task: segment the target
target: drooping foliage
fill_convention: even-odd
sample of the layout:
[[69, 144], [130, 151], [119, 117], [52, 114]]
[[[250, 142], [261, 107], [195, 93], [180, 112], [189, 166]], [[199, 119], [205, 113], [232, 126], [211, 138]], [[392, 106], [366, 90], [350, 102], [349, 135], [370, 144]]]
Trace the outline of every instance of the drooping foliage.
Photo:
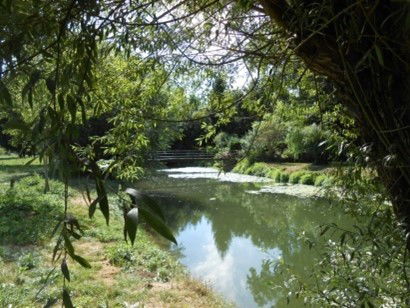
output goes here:
[[[163, 116], [177, 123], [184, 118], [177, 105], [181, 103], [187, 109], [185, 93], [176, 86], [163, 86], [165, 77], [186, 72], [195, 66], [197, 75], [188, 77], [195, 85], [197, 76], [206, 76], [209, 67], [224, 66], [227, 74], [233, 81], [240, 71], [247, 70], [254, 86], [261, 75], [267, 76], [260, 85], [264, 90], [246, 104], [254, 106], [252, 112], [263, 113], [280, 100], [286, 80], [302, 75], [301, 63], [312, 72], [326, 77], [327, 81], [320, 81], [318, 87], [329, 93], [333, 91], [334, 102], [325, 101], [330, 110], [326, 117], [349, 142], [340, 144], [339, 151], [349, 155], [347, 150], [358, 137], [364, 146], [360, 148], [364, 156], [362, 164], [377, 171], [378, 180], [384, 185], [396, 215], [408, 233], [410, 229], [410, 152], [410, 112], [408, 96], [409, 70], [409, 3], [405, 1], [288, 1], [282, 0], [244, 1], [85, 1], [69, 0], [47, 1], [1, 0], [0, 5], [0, 102], [3, 117], [8, 119], [4, 126], [14, 137], [15, 144], [38, 155], [52, 173], [58, 174], [66, 183], [74, 171], [81, 170], [94, 178], [99, 197], [90, 201], [90, 214], [94, 214], [97, 204], [109, 222], [109, 209], [104, 180], [115, 166], [129, 176], [140, 172], [135, 167], [148, 147], [169, 142], [168, 137], [179, 134], [164, 123]], [[203, 125], [209, 138], [217, 133], [217, 126], [227, 125], [228, 119], [235, 116], [235, 106], [246, 99], [248, 94], [237, 97], [226, 92], [222, 82], [216, 82], [210, 98], [214, 118]], [[96, 139], [87, 148], [73, 147], [80, 136], [80, 127], [87, 124], [89, 117], [100, 116], [103, 111], [112, 112], [108, 121], [114, 125], [107, 135]], [[69, 227], [73, 222], [64, 217], [59, 247], [79, 262], [88, 265], [72, 250]], [[97, 145], [115, 160], [104, 172], [97, 164], [98, 155], [92, 145]], [[117, 54], [129, 56], [130, 63], [113, 58]], [[128, 77], [123, 84], [115, 73]], [[68, 292], [64, 290], [63, 295], [68, 306]], [[197, 119], [205, 119], [209, 114], [200, 114]], [[164, 134], [158, 134], [158, 127], [163, 128]], [[293, 155], [299, 151], [295, 145]], [[139, 68], [133, 72], [133, 65]]]

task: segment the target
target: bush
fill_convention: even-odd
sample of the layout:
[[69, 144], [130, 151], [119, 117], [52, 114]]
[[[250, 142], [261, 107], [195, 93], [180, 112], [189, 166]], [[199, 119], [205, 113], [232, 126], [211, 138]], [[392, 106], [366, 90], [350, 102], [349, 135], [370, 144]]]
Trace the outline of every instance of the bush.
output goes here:
[[297, 171], [291, 174], [290, 173], [289, 179], [289, 183], [294, 184], [298, 184], [300, 181], [301, 177], [307, 173], [307, 171], [305, 170], [300, 170], [302, 171]]
[[320, 175], [316, 177], [314, 184], [316, 186], [322, 186], [325, 181], [326, 181], [328, 177], [325, 175]]
[[249, 155], [252, 161], [263, 161], [270, 160], [274, 158], [280, 158], [285, 148], [284, 140], [286, 133], [286, 127], [282, 121], [275, 115], [270, 114], [265, 116], [262, 122], [255, 122], [253, 125], [251, 130], [246, 134], [242, 140], [243, 145], [242, 148], [251, 150], [250, 151]]
[[246, 158], [241, 160], [235, 165], [235, 166], [232, 171], [235, 172], [242, 174], [245, 174], [247, 170], [250, 166], [251, 165], [248, 159]]
[[283, 171], [280, 175], [280, 182], [283, 183], [287, 183], [289, 180], [289, 174], [284, 172]]
[[269, 166], [264, 163], [256, 163], [254, 164], [246, 170], [246, 174], [252, 174], [252, 175], [265, 177], [269, 176], [271, 169]]
[[302, 176], [301, 176], [300, 180], [300, 184], [309, 185], [314, 185], [315, 181], [315, 177], [313, 173], [307, 173]]
[[329, 139], [329, 132], [322, 130], [317, 124], [313, 124], [308, 126], [302, 127], [295, 127], [289, 131], [285, 138], [286, 148], [285, 155], [295, 160], [301, 160], [318, 162], [327, 160], [327, 157], [323, 155], [323, 152], [319, 145], [323, 141]]
[[268, 177], [272, 179], [276, 182], [280, 182], [281, 171], [275, 168], [274, 168], [270, 169], [270, 170], [268, 174]]
[[215, 148], [219, 154], [219, 152], [228, 151], [236, 151], [241, 149], [241, 140], [237, 135], [233, 134], [229, 134], [225, 132], [220, 132], [222, 133], [217, 134], [214, 139]]
[[332, 177], [325, 177], [327, 178], [323, 181], [322, 186], [328, 187], [333, 185], [334, 183], [334, 178]]

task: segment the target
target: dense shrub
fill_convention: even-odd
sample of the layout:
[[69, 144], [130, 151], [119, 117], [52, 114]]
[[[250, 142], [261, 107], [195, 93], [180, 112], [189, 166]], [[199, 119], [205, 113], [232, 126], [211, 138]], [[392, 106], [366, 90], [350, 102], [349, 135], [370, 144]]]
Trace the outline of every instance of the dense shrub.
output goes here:
[[279, 169], [273, 168], [269, 170], [268, 177], [272, 179], [276, 182], [280, 182], [281, 172]]
[[257, 176], [265, 177], [269, 176], [269, 174], [271, 171], [271, 169], [267, 164], [263, 163], [255, 163], [246, 170], [246, 174], [249, 174]]
[[325, 181], [326, 181], [328, 177], [327, 176], [322, 174], [322, 175], [317, 176], [314, 183], [315, 186], [322, 186]]
[[314, 184], [316, 186], [322, 186], [324, 181], [325, 181], [326, 177], [325, 175], [320, 175], [316, 177]]
[[280, 182], [283, 183], [287, 183], [289, 180], [289, 174], [284, 172], [283, 171], [280, 175]]
[[307, 171], [305, 170], [300, 170], [302, 171], [297, 171], [290, 174], [289, 179], [289, 183], [294, 184], [298, 184], [300, 181], [301, 177], [307, 173]]
[[315, 181], [315, 175], [312, 173], [307, 173], [302, 176], [301, 175], [300, 182], [298, 183], [302, 184], [307, 185], [314, 185]]
[[241, 140], [238, 136], [234, 134], [230, 134], [223, 132], [221, 132], [215, 136], [214, 141], [216, 149], [220, 150], [222, 149], [235, 150], [239, 150], [241, 147]]
[[329, 132], [322, 130], [317, 124], [313, 124], [308, 126], [302, 127], [295, 127], [290, 130], [286, 136], [285, 140], [286, 146], [286, 150], [284, 153], [285, 156], [291, 158], [295, 160], [312, 161], [317, 163], [322, 161], [326, 161], [327, 157], [323, 153], [323, 149], [319, 146], [322, 141], [329, 139]]
[[326, 187], [334, 185], [334, 178], [330, 176], [331, 177], [327, 176], [329, 177], [325, 177], [327, 178], [323, 181], [322, 186], [326, 186]]
[[245, 159], [237, 164], [234, 168], [233, 171], [238, 173], [258, 176], [267, 177], [273, 180], [277, 183], [284, 183], [299, 184], [322, 186], [322, 185], [327, 186], [332, 185], [332, 178], [325, 175], [314, 172], [307, 170], [300, 170], [289, 174], [277, 168], [272, 167], [265, 163], [258, 163], [250, 164], [249, 160]]
[[243, 174], [245, 174], [247, 169], [249, 168], [251, 164], [247, 158], [240, 160], [235, 166], [232, 171], [235, 172]]
[[276, 158], [281, 158], [283, 152], [285, 148], [285, 144], [284, 142], [286, 134], [286, 127], [277, 116], [271, 114], [263, 119], [262, 122], [255, 122], [252, 127], [252, 130], [249, 131], [242, 140], [243, 148], [249, 150], [249, 156], [251, 161], [264, 161]]

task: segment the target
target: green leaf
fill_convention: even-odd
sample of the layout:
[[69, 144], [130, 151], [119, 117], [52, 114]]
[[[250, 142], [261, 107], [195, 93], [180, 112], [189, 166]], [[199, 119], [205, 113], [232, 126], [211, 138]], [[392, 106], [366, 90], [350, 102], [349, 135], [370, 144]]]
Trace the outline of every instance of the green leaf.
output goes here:
[[38, 157], [35, 157], [31, 159], [24, 164], [24, 166], [27, 166], [32, 164], [37, 158]]
[[71, 255], [70, 253], [70, 257], [82, 266], [86, 268], [91, 268], [91, 266], [89, 262], [85, 259], [82, 257], [78, 255], [73, 254]]
[[27, 95], [30, 108], [33, 108], [33, 93], [34, 87], [38, 81], [39, 81], [41, 76], [41, 72], [38, 70], [34, 70], [36, 71], [33, 71], [28, 82], [27, 83], [23, 88], [22, 93], [22, 98], [25, 99], [23, 98]]
[[320, 233], [320, 236], [323, 236], [330, 228], [330, 226], [328, 225], [324, 227]]
[[15, 118], [10, 118], [7, 123], [3, 125], [4, 128], [11, 129], [16, 129], [24, 131], [24, 130], [28, 130], [28, 128], [25, 122], [21, 119]]
[[50, 77], [46, 79], [46, 84], [47, 88], [52, 95], [54, 95], [56, 87], [54, 78]]
[[98, 178], [97, 177], [96, 184], [96, 188], [98, 196], [99, 202], [99, 208], [106, 220], [107, 226], [109, 223], [109, 205], [107, 195], [103, 182]]
[[138, 224], [138, 217], [139, 211], [138, 213], [138, 208], [133, 208], [126, 214], [125, 227], [127, 231], [127, 233], [130, 239], [132, 245], [134, 245], [136, 235]]
[[141, 196], [141, 193], [135, 189], [131, 188], [127, 188], [125, 191], [130, 197], [133, 204], [138, 206], [141, 204], [137, 204]]
[[72, 119], [72, 123], [74, 123], [76, 118], [77, 109], [77, 105], [74, 99], [71, 95], [68, 95], [67, 98], [67, 106], [70, 113]]
[[69, 308], [74, 308], [74, 307], [71, 300], [70, 295], [67, 289], [65, 287], [63, 290], [63, 301], [64, 307]]
[[67, 232], [63, 232], [64, 244], [65, 247], [67, 251], [70, 255], [73, 254], [74, 254], [74, 248], [71, 242], [71, 241], [68, 236]]
[[164, 237], [169, 240], [176, 244], [177, 244], [177, 242], [169, 228], [168, 228], [162, 220], [148, 211], [142, 208], [139, 208], [139, 213], [148, 224], [149, 225], [156, 231]]
[[99, 202], [99, 198], [96, 198], [94, 201], [93, 200], [89, 206], [88, 212], [89, 214], [89, 218], [92, 218], [96, 210], [97, 203]]
[[158, 204], [154, 199], [147, 195], [143, 194], [142, 198], [143, 202], [143, 204], [148, 206], [151, 210], [163, 220], [165, 220], [165, 218], [161, 209]]
[[84, 125], [87, 121], [87, 118], [85, 105], [81, 99], [78, 99], [77, 101], [80, 106], [81, 110], [82, 121]]
[[54, 307], [54, 306], [58, 301], [58, 299], [56, 298], [49, 298], [43, 308], [50, 308]]
[[56, 260], [56, 256], [59, 249], [62, 241], [62, 237], [60, 236], [57, 241], [56, 244], [53, 249], [52, 261], [54, 262]]
[[156, 201], [147, 195], [135, 189], [131, 188], [127, 188], [125, 191], [130, 197], [132, 201], [132, 203], [140, 207], [144, 205], [148, 207], [158, 216], [163, 220], [165, 219], [161, 209], [156, 202]]
[[65, 259], [63, 259], [61, 265], [61, 270], [65, 278], [69, 281], [70, 281], [70, 275], [68, 267]]
[[379, 64], [382, 64], [380, 65], [384, 66], [384, 62], [382, 52], [378, 45], [375, 45], [375, 50], [378, 60]]
[[12, 106], [12, 99], [9, 91], [5, 84], [0, 79], [0, 102], [3, 103], [8, 106]]
[[51, 234], [51, 237], [55, 237], [54, 236], [59, 228], [63, 220], [64, 219], [60, 219], [54, 228]]
[[59, 103], [60, 111], [62, 111], [63, 112], [65, 108], [65, 104], [64, 97], [63, 93], [59, 93], [57, 99], [58, 105]]

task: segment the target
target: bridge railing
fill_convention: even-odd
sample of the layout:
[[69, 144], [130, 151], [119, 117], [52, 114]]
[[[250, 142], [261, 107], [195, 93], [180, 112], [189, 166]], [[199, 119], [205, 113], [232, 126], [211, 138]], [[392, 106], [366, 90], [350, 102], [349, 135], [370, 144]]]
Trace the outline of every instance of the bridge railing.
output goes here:
[[212, 160], [215, 158], [213, 154], [198, 150], [171, 150], [167, 151], [157, 151], [152, 153], [151, 156], [151, 160], [158, 161], [167, 161], [190, 160]]

